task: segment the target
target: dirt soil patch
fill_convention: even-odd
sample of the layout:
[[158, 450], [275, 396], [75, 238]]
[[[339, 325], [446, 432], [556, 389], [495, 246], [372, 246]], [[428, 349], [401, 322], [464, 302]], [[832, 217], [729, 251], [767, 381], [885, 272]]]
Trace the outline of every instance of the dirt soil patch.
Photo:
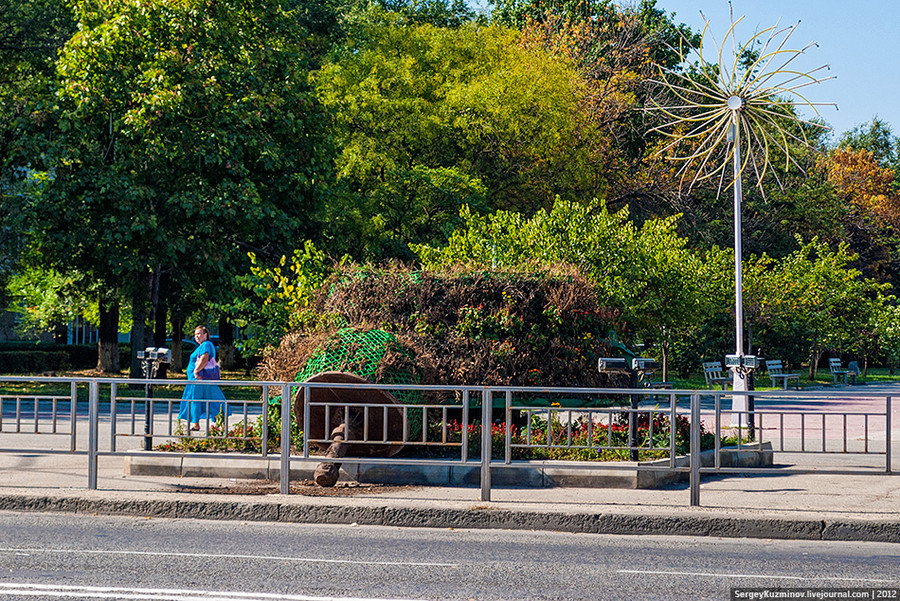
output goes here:
[[[401, 486], [351, 482], [338, 482], [334, 487], [326, 488], [318, 486], [311, 480], [303, 480], [290, 483], [290, 494], [321, 497], [347, 497], [371, 494], [389, 493], [412, 490], [420, 487], [406, 485]], [[272, 481], [253, 481], [249, 480], [232, 482], [214, 486], [178, 486], [179, 492], [185, 492], [207, 494], [257, 495], [265, 495], [280, 494], [280, 484]]]

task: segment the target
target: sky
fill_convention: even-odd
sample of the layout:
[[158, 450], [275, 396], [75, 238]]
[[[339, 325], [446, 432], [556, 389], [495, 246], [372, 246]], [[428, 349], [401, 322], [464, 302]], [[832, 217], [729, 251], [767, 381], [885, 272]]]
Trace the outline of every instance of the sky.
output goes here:
[[[738, 28], [738, 41], [745, 41], [756, 32], [775, 25], [792, 25], [800, 21], [800, 25], [790, 39], [793, 48], [798, 49], [813, 41], [820, 45], [807, 51], [804, 64], [807, 71], [829, 63], [836, 79], [808, 88], [808, 97], [811, 101], [836, 102], [839, 109], [828, 107], [820, 109], [822, 118], [833, 128], [832, 139], [836, 142], [843, 133], [859, 125], [870, 122], [875, 116], [890, 125], [895, 135], [900, 135], [900, 0], [733, 0], [734, 18], [744, 17]], [[710, 20], [710, 32], [720, 41], [731, 25], [728, 0], [657, 0], [657, 7], [670, 14], [675, 13], [674, 21], [687, 24], [696, 31], [702, 31], [704, 21], [700, 11]], [[469, 0], [470, 5], [482, 10], [487, 4], [487, 0]], [[635, 4], [637, 0], [617, 0], [621, 4]], [[804, 112], [804, 116], [815, 116], [810, 112]]]
[[[836, 102], [839, 110], [829, 107], [820, 108], [821, 117], [833, 128], [832, 138], [836, 141], [845, 132], [861, 124], [869, 122], [876, 116], [890, 125], [896, 135], [900, 134], [900, 0], [733, 0], [734, 19], [744, 16], [738, 27], [738, 41], [745, 41], [756, 32], [776, 24], [787, 25], [801, 23], [790, 39], [790, 47], [798, 49], [813, 41], [820, 45], [810, 49], [803, 58], [806, 71], [829, 63], [830, 72], [836, 79], [809, 87], [806, 95], [811, 101]], [[700, 11], [710, 20], [709, 31], [720, 41], [730, 26], [729, 4], [728, 0], [657, 0], [657, 7], [670, 14], [675, 13], [674, 21], [685, 24], [700, 32], [704, 24]]]

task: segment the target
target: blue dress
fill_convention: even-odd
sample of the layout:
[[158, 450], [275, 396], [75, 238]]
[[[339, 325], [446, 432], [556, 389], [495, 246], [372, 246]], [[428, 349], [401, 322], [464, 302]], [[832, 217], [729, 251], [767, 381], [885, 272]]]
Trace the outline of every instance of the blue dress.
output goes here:
[[[185, 388], [180, 406], [179, 419], [187, 420], [191, 423], [198, 423], [209, 416], [213, 419], [226, 408], [223, 402], [226, 398], [220, 388], [213, 384], [188, 384]], [[189, 381], [197, 381], [194, 370], [199, 357], [204, 354], [208, 354], [210, 359], [216, 359], [215, 346], [208, 340], [200, 344], [190, 355], [187, 371], [187, 377]]]

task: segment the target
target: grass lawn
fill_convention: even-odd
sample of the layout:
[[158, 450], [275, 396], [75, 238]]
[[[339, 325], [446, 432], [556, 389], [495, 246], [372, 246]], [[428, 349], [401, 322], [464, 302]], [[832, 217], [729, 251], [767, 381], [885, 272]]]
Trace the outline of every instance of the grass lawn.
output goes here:
[[[0, 382], [0, 395], [29, 395], [68, 396], [70, 392], [70, 384], [62, 382]], [[227, 387], [226, 395], [229, 400], [258, 400], [260, 396], [260, 387]], [[59, 372], [56, 377], [65, 378], [120, 378], [124, 379], [128, 377], [127, 371], [123, 371], [118, 374], [105, 374], [99, 375], [93, 370]], [[153, 390], [153, 398], [181, 398], [184, 390], [183, 386], [173, 385], [168, 386], [154, 385]], [[222, 371], [222, 380], [248, 380], [245, 370]], [[84, 401], [88, 400], [88, 390], [86, 385], [80, 384], [78, 391], [78, 401]], [[120, 390], [119, 396], [133, 396], [137, 394], [143, 394], [143, 386], [130, 390]], [[100, 390], [101, 400], [109, 400], [109, 385], [101, 385]], [[185, 373], [171, 373], [167, 378], [173, 380], [186, 380]], [[0, 375], [1, 381], [4, 376]]]
[[[68, 396], [71, 387], [66, 383], [7, 382], [0, 381], [0, 394], [5, 395], [27, 394]], [[860, 376], [857, 380], [858, 384], [875, 383], [900, 382], [900, 370], [891, 375], [889, 368], [870, 368], [865, 376]], [[669, 379], [677, 390], [707, 390], [706, 381], [701, 374], [693, 374], [685, 379], [671, 374]], [[791, 372], [800, 374], [800, 389], [815, 386], [833, 386], [833, 378], [828, 370], [819, 370], [817, 379], [813, 381], [808, 379], [808, 370], [805, 368]], [[226, 394], [230, 400], [255, 400], [260, 398], [260, 390], [256, 387], [227, 387]], [[156, 385], [153, 392], [155, 398], [181, 398], [183, 386], [166, 386]], [[755, 382], [755, 390], [780, 390], [773, 386], [764, 372], [756, 375]], [[93, 378], [98, 376], [94, 370], [78, 371], [57, 373], [59, 378]], [[247, 372], [242, 370], [222, 371], [223, 380], [248, 380]], [[78, 394], [79, 400], [86, 400], [88, 393], [86, 386], [81, 385]], [[116, 375], [103, 374], [102, 378], [127, 378], [127, 371], [123, 371]], [[108, 386], [101, 386], [101, 400], [109, 400], [109, 390]], [[183, 373], [172, 373], [167, 378], [174, 380], [186, 379]], [[123, 395], [134, 394], [122, 392]]]
[[[823, 386], [827, 387], [835, 385], [833, 378], [827, 367], [818, 371], [816, 380], [808, 379], [808, 367], [791, 370], [790, 373], [798, 373], [800, 377], [800, 389], [815, 386]], [[900, 370], [891, 375], [889, 368], [870, 368], [865, 376], [861, 374], [857, 379], [857, 384], [896, 382], [900, 382]], [[669, 377], [676, 389], [692, 390], [697, 389], [708, 389], [705, 380], [701, 374], [694, 374], [687, 378]], [[770, 380], [764, 371], [755, 375], [755, 390], [781, 390], [781, 386], [773, 387]], [[788, 389], [793, 389], [793, 385]]]

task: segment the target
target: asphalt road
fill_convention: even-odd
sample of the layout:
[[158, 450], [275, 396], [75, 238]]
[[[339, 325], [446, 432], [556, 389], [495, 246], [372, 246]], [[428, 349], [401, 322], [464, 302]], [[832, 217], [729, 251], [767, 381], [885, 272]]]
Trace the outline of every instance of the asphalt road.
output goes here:
[[149, 599], [173, 601], [206, 601], [379, 599], [402, 600], [538, 600], [729, 599], [731, 587], [770, 587], [900, 589], [900, 544], [823, 542], [647, 536], [616, 536], [493, 530], [451, 530], [229, 522], [0, 512], [0, 599]]

